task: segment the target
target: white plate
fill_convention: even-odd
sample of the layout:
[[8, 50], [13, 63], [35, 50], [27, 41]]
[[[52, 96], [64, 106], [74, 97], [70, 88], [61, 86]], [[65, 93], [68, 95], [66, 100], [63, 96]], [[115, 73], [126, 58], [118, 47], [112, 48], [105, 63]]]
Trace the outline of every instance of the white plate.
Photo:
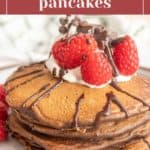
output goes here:
[[0, 150], [24, 150], [23, 146], [20, 144], [15, 140], [11, 138], [8, 138], [10, 139], [6, 142], [0, 143]]

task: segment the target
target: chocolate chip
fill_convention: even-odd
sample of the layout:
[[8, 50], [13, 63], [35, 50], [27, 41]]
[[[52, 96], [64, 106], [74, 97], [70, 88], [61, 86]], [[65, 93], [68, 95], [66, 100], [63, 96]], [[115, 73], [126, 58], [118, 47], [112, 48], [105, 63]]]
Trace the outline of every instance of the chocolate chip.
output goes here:
[[59, 29], [59, 32], [63, 34], [67, 33], [68, 31], [67, 27], [63, 26], [62, 25]]
[[76, 15], [75, 18], [71, 21], [72, 25], [77, 26], [79, 26], [80, 22], [81, 22], [80, 17], [79, 19]]
[[100, 31], [100, 29], [99, 28], [95, 28], [94, 31], [94, 33], [99, 33]]
[[66, 25], [68, 23], [68, 19], [66, 18], [60, 18], [60, 20], [59, 20], [61, 25]]

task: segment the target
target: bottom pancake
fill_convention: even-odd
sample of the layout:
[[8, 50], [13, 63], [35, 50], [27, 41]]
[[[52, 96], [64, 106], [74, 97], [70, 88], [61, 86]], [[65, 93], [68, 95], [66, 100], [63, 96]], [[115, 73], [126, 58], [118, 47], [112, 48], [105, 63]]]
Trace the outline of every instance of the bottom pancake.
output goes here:
[[[102, 122], [97, 131], [98, 135], [99, 136], [94, 136], [95, 132], [93, 129], [93, 133], [90, 131], [82, 129], [77, 130], [73, 129], [68, 130], [64, 129], [63, 130], [59, 130], [49, 127], [48, 127], [34, 123], [34, 121], [30, 119], [28, 119], [24, 116], [22, 116], [22, 114], [16, 112], [15, 111], [13, 115], [16, 117], [19, 122], [28, 126], [33, 130], [31, 131], [35, 131], [39, 133], [55, 137], [69, 138], [84, 139], [84, 140], [87, 139], [110, 139], [126, 133], [131, 131], [146, 123], [146, 122], [150, 121], [150, 112], [148, 111], [138, 115], [130, 117], [124, 120], [107, 122]], [[91, 134], [93, 134], [93, 136], [89, 138], [90, 133]], [[150, 130], [150, 125], [149, 128]], [[83, 131], [85, 132], [80, 132]]]
[[[145, 138], [141, 138], [137, 140], [134, 140], [123, 146], [119, 146], [118, 144], [118, 146], [114, 146], [110, 148], [107, 148], [107, 150], [149, 150], [150, 148], [150, 134], [149, 136]], [[38, 147], [28, 141], [27, 141], [24, 139], [20, 137], [15, 136], [17, 140], [18, 140], [25, 145], [25, 150], [45, 150], [45, 149], [39, 146]]]
[[[150, 143], [150, 139], [144, 142], [143, 138], [149, 135], [150, 134], [149, 125], [150, 127], [150, 122], [148, 122], [141, 126], [127, 133], [120, 136], [105, 140], [101, 139], [99, 141], [91, 140], [90, 141], [86, 140], [79, 140], [62, 138], [58, 138], [50, 136], [33, 131], [29, 127], [25, 125], [20, 123], [14, 115], [10, 115], [9, 122], [8, 121], [9, 127], [12, 133], [18, 135], [24, 141], [30, 141], [28, 142], [27, 142], [32, 149], [33, 145], [33, 144], [39, 146], [39, 148], [42, 148], [46, 150], [73, 150], [103, 150], [101, 149], [110, 150], [121, 150], [119, 149], [128, 150], [132, 150], [136, 149], [141, 150], [143, 150], [143, 144], [144, 144], [145, 148], [144, 150], [149, 150], [148, 143]], [[140, 142], [141, 140], [145, 143], [139, 144], [135, 144], [135, 142], [133, 141]], [[134, 149], [133, 149], [132, 149], [132, 145], [134, 145]], [[130, 144], [128, 143], [131, 142]]]

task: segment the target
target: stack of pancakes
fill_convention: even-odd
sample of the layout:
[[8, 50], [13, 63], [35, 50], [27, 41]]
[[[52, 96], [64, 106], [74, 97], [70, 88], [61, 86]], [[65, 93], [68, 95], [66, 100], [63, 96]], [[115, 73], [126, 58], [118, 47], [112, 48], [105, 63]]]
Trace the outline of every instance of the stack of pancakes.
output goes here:
[[9, 128], [13, 136], [25, 145], [26, 149], [31, 150], [99, 150], [149, 150], [150, 148], [150, 78], [146, 78], [138, 75], [133, 77], [130, 81], [117, 84], [113, 83], [102, 88], [98, 89], [89, 88], [79, 84], [69, 83], [60, 79], [57, 79], [53, 77], [45, 66], [44, 61], [19, 68], [8, 80], [5, 85], [7, 93], [7, 101], [12, 109], [12, 112], [9, 118], [8, 123]]

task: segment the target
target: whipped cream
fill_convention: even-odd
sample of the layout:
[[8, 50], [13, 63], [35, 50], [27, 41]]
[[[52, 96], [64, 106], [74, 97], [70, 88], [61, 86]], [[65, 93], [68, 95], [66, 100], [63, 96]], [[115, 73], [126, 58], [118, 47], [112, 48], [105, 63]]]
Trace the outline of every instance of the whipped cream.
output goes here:
[[[99, 86], [93, 85], [85, 82], [82, 78], [81, 74], [80, 67], [78, 67], [74, 69], [68, 69], [64, 76], [62, 78], [67, 81], [72, 83], [76, 83], [81, 84], [87, 86], [91, 88], [100, 88], [104, 87], [110, 83], [111, 81], [111, 80], [106, 83]], [[59, 73], [61, 69], [61, 68], [57, 63], [54, 57], [53, 56], [52, 54], [46, 62], [46, 65], [50, 72], [52, 73], [54, 68], [56, 69], [56, 77], [59, 77]], [[126, 76], [120, 75], [116, 77], [114, 77], [115, 82], [116, 81], [119, 82], [123, 82], [127, 81], [131, 79], [131, 76]]]

